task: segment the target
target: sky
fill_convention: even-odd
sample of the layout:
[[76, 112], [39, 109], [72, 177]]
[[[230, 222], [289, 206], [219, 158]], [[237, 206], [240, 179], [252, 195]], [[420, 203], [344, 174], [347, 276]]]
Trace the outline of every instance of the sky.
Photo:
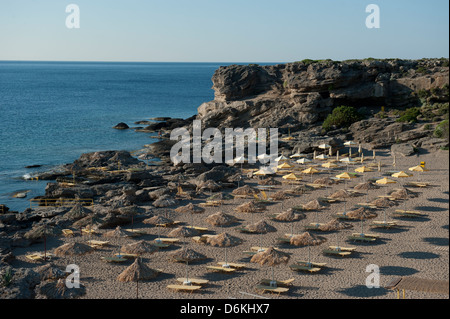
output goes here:
[[[89, 61], [163, 62], [289, 62], [307, 59], [325, 59], [342, 60], [368, 57], [413, 59], [449, 57], [449, 2], [445, 0], [314, 0], [102, 0], [0, 0], [0, 60]], [[76, 4], [79, 9], [80, 28], [67, 29], [66, 20], [71, 13], [66, 13], [66, 7], [70, 4]], [[367, 28], [366, 19], [371, 13], [366, 13], [366, 6], [376, 4], [379, 8], [380, 28]]]

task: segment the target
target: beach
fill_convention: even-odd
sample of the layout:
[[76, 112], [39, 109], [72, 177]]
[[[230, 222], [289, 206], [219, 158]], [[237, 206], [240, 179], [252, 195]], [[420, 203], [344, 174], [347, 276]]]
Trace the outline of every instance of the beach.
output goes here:
[[[396, 167], [392, 167], [392, 158], [387, 151], [377, 151], [377, 158], [383, 165], [381, 173], [376, 171], [364, 173], [364, 179], [379, 178], [387, 171], [408, 171], [408, 168], [426, 162], [427, 172], [413, 174], [408, 180], [418, 180], [430, 183], [428, 188], [407, 188], [417, 193], [417, 197], [385, 209], [387, 220], [396, 220], [403, 227], [396, 229], [378, 229], [369, 227], [371, 220], [365, 221], [363, 225], [365, 232], [380, 236], [374, 243], [360, 243], [347, 240], [351, 234], [360, 232], [360, 221], [346, 221], [354, 228], [326, 233], [309, 231], [327, 240], [320, 245], [311, 247], [311, 262], [326, 263], [326, 267], [316, 273], [293, 272], [288, 266], [299, 260], [308, 260], [308, 247], [298, 247], [281, 243], [276, 239], [289, 233], [300, 234], [305, 232], [304, 227], [312, 223], [326, 223], [332, 219], [333, 214], [344, 211], [344, 202], [330, 204], [321, 212], [304, 212], [305, 218], [291, 223], [274, 221], [269, 216], [327, 195], [344, 188], [350, 189], [362, 181], [363, 176], [333, 185], [328, 189], [309, 190], [305, 194], [291, 196], [287, 199], [268, 204], [266, 211], [252, 214], [235, 212], [236, 207], [251, 200], [239, 198], [225, 200], [222, 207], [206, 207], [204, 212], [195, 214], [177, 213], [173, 209], [191, 203], [199, 205], [203, 199], [182, 200], [175, 206], [163, 208], [141, 205], [149, 212], [179, 221], [184, 225], [192, 225], [208, 228], [207, 234], [213, 235], [225, 232], [244, 241], [239, 245], [226, 248], [227, 262], [246, 265], [232, 274], [212, 272], [206, 267], [225, 260], [225, 249], [195, 242], [190, 238], [180, 238], [180, 242], [149, 255], [142, 255], [142, 261], [151, 268], [163, 271], [155, 279], [139, 282], [138, 297], [144, 299], [211, 299], [248, 298], [249, 294], [281, 299], [349, 299], [358, 298], [391, 299], [397, 298], [396, 292], [384, 288], [395, 278], [404, 276], [448, 281], [449, 273], [448, 253], [449, 189], [448, 150], [405, 157], [396, 157]], [[146, 218], [145, 212], [133, 223], [133, 229], [143, 230], [147, 234], [137, 238], [123, 238], [105, 239], [104, 233], [112, 229], [102, 229], [90, 239], [110, 241], [109, 245], [83, 256], [69, 257], [52, 257], [50, 262], [61, 269], [72, 263], [80, 267], [80, 283], [86, 288], [86, 294], [80, 297], [90, 299], [113, 299], [136, 298], [136, 283], [117, 281], [118, 275], [132, 264], [133, 259], [120, 264], [106, 263], [100, 257], [110, 257], [119, 251], [121, 246], [140, 240], [151, 241], [159, 236], [166, 237], [173, 228], [155, 227], [141, 222]], [[280, 294], [263, 294], [254, 289], [262, 279], [271, 279], [273, 268], [250, 262], [250, 257], [242, 252], [259, 245], [266, 247], [273, 247], [290, 254], [290, 262], [274, 267], [274, 278], [279, 281], [294, 278], [289, 292]], [[184, 247], [192, 249], [206, 256], [206, 260], [188, 264], [189, 277], [209, 280], [208, 284], [192, 294], [170, 290], [166, 286], [177, 283], [176, 278], [185, 277], [186, 263], [169, 261], [171, 253]], [[34, 268], [42, 264], [29, 262], [25, 257], [30, 252], [44, 252], [44, 243], [37, 243], [27, 247], [16, 247], [11, 251], [17, 258], [10, 263], [13, 268]], [[205, 222], [206, 217], [220, 211], [240, 218], [238, 225], [215, 227]], [[263, 235], [238, 232], [238, 228], [263, 219], [277, 230]], [[331, 245], [338, 245], [356, 248], [356, 253], [346, 257], [324, 256], [321, 251]], [[48, 252], [67, 242], [87, 242], [90, 236], [47, 238], [46, 245]], [[380, 288], [366, 288], [366, 279], [371, 273], [365, 270], [370, 265], [379, 266]], [[404, 207], [419, 211], [426, 215], [418, 219], [393, 218], [391, 213]], [[448, 298], [448, 295], [408, 291], [405, 298], [433, 299]], [[368, 192], [369, 201], [386, 194], [386, 189], [397, 189], [399, 184], [389, 184]], [[357, 203], [365, 202], [365, 195], [346, 199], [347, 210], [352, 210]], [[312, 179], [336, 175], [346, 171], [347, 166], [343, 165], [328, 175], [326, 169]], [[283, 184], [268, 192], [268, 196], [275, 191], [292, 189], [293, 185]], [[245, 179], [245, 184], [256, 187], [259, 178]], [[377, 216], [374, 220], [383, 220], [383, 209], [375, 209]], [[310, 183], [310, 177], [306, 174], [301, 184]], [[356, 163], [348, 166], [350, 172], [360, 165]], [[277, 180], [282, 181], [281, 175], [276, 175]], [[371, 160], [369, 154], [366, 158], [368, 164]], [[230, 192], [234, 189], [227, 189], [223, 192]], [[38, 294], [35, 298], [44, 298]], [[316, 160], [317, 164], [324, 163]]]

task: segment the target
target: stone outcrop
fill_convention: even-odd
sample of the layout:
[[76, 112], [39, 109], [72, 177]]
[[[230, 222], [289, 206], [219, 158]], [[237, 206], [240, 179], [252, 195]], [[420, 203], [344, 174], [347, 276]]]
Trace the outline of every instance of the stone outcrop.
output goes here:
[[314, 62], [309, 61], [267, 66], [251, 65], [235, 65], [220, 67], [212, 77], [215, 100], [202, 104], [198, 109], [197, 119], [202, 120], [203, 127], [256, 127], [270, 127], [299, 129], [308, 127], [321, 121], [336, 106], [347, 105], [359, 108], [384, 107], [407, 107], [416, 105], [419, 101], [417, 93], [423, 90], [431, 90], [448, 85], [449, 77], [448, 59], [406, 60], [393, 59], [385, 60], [366, 59], [339, 62], [330, 60]]

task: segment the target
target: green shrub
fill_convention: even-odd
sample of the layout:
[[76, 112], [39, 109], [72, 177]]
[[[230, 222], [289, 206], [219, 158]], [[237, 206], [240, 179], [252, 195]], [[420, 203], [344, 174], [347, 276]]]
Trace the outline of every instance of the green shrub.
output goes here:
[[420, 109], [419, 107], [412, 107], [414, 108], [410, 108], [401, 113], [400, 119], [399, 117], [397, 120], [397, 122], [413, 122], [413, 123], [417, 122], [417, 117], [421, 114]]
[[449, 136], [449, 120], [444, 120], [438, 125], [437, 126], [434, 132], [434, 136], [438, 138], [444, 138], [448, 140]]
[[424, 125], [423, 128], [425, 130], [430, 130], [432, 127], [432, 125], [428, 123]]
[[332, 114], [329, 114], [323, 123], [322, 128], [327, 131], [333, 129], [334, 127], [339, 128], [348, 128], [352, 124], [362, 119], [362, 115], [354, 108], [349, 106], [340, 106], [333, 109]]
[[1, 285], [5, 287], [7, 287], [12, 283], [13, 275], [11, 269], [12, 268], [7, 268], [3, 275], [2, 276]]

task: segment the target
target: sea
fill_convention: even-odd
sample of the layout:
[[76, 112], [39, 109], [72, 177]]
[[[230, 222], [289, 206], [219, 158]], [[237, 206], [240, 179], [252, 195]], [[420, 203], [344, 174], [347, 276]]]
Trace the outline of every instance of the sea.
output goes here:
[[[45, 187], [49, 181], [36, 181], [27, 179], [38, 172], [52, 170], [61, 165], [72, 162], [84, 153], [107, 150], [125, 150], [132, 151], [140, 149], [145, 145], [156, 141], [149, 133], [137, 132], [133, 130], [118, 130], [111, 128], [122, 121], [131, 127], [140, 126], [134, 122], [159, 117], [188, 118], [197, 113], [197, 108], [203, 103], [214, 99], [211, 78], [217, 68], [234, 63], [143, 63], [77, 62], [28, 62], [0, 61], [0, 203], [15, 211], [22, 211], [31, 205], [28, 199], [45, 194]], [[18, 192], [27, 192], [27, 198], [16, 198], [13, 195]], [[25, 168], [33, 165], [40, 165], [36, 168]]]

